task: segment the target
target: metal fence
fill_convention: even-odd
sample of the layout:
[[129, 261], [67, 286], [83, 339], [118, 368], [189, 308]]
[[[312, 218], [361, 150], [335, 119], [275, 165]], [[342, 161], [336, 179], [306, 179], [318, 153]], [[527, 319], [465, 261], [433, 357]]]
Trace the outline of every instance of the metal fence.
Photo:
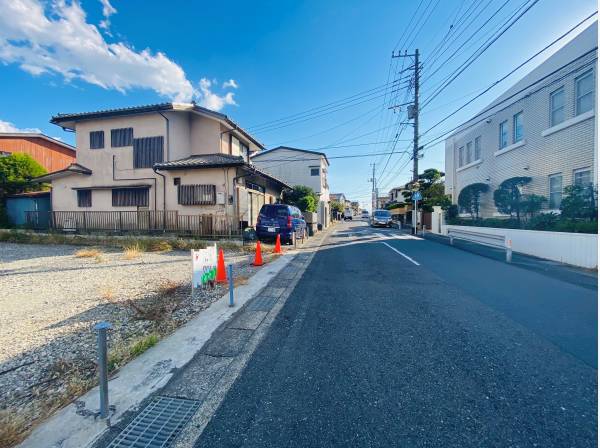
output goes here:
[[176, 211], [26, 211], [26, 226], [31, 229], [38, 230], [51, 230], [78, 233], [96, 232], [152, 234], [161, 233], [168, 233], [180, 235], [190, 235], [204, 237], [232, 237], [241, 236], [240, 224], [231, 217], [204, 214], [190, 215], [184, 215]]

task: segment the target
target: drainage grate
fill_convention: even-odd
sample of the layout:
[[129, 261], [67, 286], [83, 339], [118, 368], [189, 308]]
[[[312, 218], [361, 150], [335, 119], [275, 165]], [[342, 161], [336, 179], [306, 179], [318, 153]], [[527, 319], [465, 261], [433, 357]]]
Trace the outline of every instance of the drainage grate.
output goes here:
[[175, 437], [183, 428], [187, 422], [199, 407], [200, 401], [165, 397], [158, 397], [147, 406], [110, 444], [108, 448], [163, 448], [168, 447]]
[[274, 305], [278, 299], [277, 297], [267, 296], [259, 296], [252, 301], [248, 306], [248, 310], [253, 311], [269, 311]]

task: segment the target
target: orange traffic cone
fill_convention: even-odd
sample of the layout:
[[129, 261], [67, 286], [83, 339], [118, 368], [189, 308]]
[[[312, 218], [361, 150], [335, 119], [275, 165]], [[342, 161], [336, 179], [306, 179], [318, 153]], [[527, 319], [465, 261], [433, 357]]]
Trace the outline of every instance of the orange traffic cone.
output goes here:
[[260, 241], [257, 241], [256, 248], [255, 259], [253, 265], [256, 266], [261, 266], [264, 264], [262, 258]]
[[219, 251], [217, 267], [216, 282], [218, 283], [222, 283], [227, 282], [227, 275], [225, 267], [224, 256], [223, 250], [221, 248]]
[[277, 234], [275, 247], [274, 249], [274, 253], [281, 253], [281, 245], [280, 234]]

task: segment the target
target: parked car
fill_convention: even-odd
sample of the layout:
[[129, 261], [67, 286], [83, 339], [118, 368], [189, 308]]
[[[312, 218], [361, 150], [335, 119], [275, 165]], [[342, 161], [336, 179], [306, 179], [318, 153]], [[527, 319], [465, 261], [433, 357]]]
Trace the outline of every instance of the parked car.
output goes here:
[[344, 221], [353, 219], [353, 212], [351, 208], [345, 208], [343, 215], [343, 217]]
[[297, 237], [303, 239], [307, 236], [307, 226], [301, 212], [297, 207], [285, 204], [266, 204], [261, 207], [256, 225], [256, 235], [259, 240], [274, 240], [279, 233], [282, 243], [294, 244]]
[[391, 213], [387, 210], [375, 210], [371, 219], [371, 226], [374, 227], [382, 226], [385, 227], [392, 227], [392, 218]]
[[363, 210], [361, 214], [361, 217], [364, 219], [369, 219], [370, 216], [368, 211], [367, 210]]

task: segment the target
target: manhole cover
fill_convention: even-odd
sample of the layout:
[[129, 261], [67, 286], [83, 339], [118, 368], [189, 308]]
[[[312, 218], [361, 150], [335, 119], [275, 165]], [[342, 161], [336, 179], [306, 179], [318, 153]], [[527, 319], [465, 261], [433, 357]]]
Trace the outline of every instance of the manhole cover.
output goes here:
[[165, 397], [157, 397], [110, 443], [109, 448], [160, 448], [168, 447], [198, 408], [200, 401]]

